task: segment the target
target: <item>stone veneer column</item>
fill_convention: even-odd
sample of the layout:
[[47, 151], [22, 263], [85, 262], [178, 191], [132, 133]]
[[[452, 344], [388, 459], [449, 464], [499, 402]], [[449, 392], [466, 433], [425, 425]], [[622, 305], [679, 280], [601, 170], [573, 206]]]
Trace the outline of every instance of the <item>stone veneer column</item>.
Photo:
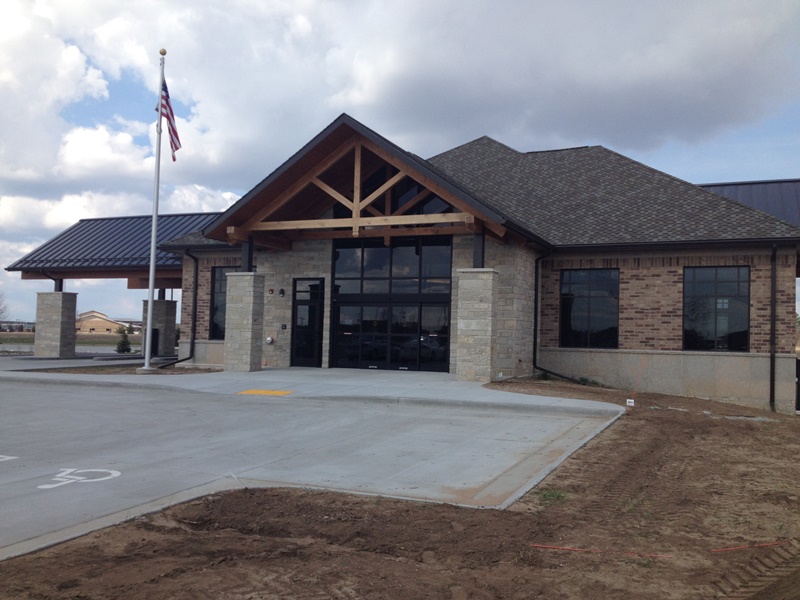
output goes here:
[[230, 272], [227, 276], [225, 335], [224, 350], [224, 370], [243, 372], [260, 370], [262, 361], [264, 320], [264, 275], [252, 272]]
[[37, 294], [36, 327], [34, 349], [34, 356], [57, 358], [70, 358], [75, 356], [77, 293], [61, 292], [43, 292]]
[[[153, 306], [153, 329], [158, 331], [158, 345], [155, 349], [155, 354], [159, 356], [170, 356], [175, 354], [176, 314], [177, 316], [177, 301], [155, 299]], [[147, 325], [147, 308], [148, 300], [143, 300], [143, 331], [146, 331]], [[145, 352], [144, 346], [141, 353]]]
[[457, 313], [458, 317], [456, 341], [457, 347], [456, 374], [458, 379], [463, 380], [487, 382], [496, 377], [494, 371], [496, 352], [493, 339], [497, 329], [497, 285], [499, 273], [493, 269], [481, 268], [479, 269], [458, 269], [458, 294]]

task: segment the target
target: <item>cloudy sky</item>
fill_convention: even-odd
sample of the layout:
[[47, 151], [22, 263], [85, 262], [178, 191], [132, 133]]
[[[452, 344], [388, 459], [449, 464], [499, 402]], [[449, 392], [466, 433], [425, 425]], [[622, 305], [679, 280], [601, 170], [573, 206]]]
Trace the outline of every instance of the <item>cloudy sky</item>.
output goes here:
[[[0, 265], [5, 267], [81, 218], [151, 214], [159, 49], [167, 48], [166, 73], [183, 147], [173, 164], [166, 149], [162, 163], [160, 211], [170, 213], [225, 209], [344, 111], [409, 151], [425, 157], [486, 134], [522, 151], [600, 144], [694, 183], [800, 177], [800, 2], [793, 0], [232, 0], [3, 0], [0, 18]], [[78, 291], [78, 311], [97, 309], [115, 318], [139, 316], [146, 291], [126, 291], [123, 281], [66, 281], [66, 291]], [[18, 273], [0, 272], [0, 287], [14, 319], [33, 320], [37, 291], [52, 291], [52, 282], [21, 281]]]

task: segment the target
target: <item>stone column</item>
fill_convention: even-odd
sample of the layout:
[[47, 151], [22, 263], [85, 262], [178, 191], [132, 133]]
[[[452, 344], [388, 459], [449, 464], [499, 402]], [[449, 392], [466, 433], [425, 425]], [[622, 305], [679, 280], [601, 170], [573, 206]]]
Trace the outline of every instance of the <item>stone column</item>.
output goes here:
[[[157, 356], [170, 356], [175, 355], [175, 346], [177, 306], [177, 301], [167, 300], [155, 299], [153, 305], [153, 322], [152, 326], [154, 330], [158, 330], [158, 344], [154, 349]], [[143, 333], [146, 332], [147, 324], [147, 310], [148, 300], [143, 300]], [[145, 342], [143, 337], [142, 355], [145, 351], [144, 344]]]
[[494, 339], [497, 329], [497, 301], [499, 272], [488, 268], [458, 269], [458, 294], [457, 313], [458, 317], [456, 341], [457, 346], [456, 375], [459, 380], [487, 382], [496, 378], [495, 368], [496, 352]]
[[252, 272], [232, 272], [227, 274], [226, 308], [224, 352], [224, 369], [230, 371], [247, 372], [261, 369], [263, 346], [264, 312], [264, 275]]
[[42, 292], [37, 294], [36, 330], [35, 335], [34, 356], [57, 358], [71, 358], [75, 356], [76, 334], [76, 319], [77, 293], [63, 292]]

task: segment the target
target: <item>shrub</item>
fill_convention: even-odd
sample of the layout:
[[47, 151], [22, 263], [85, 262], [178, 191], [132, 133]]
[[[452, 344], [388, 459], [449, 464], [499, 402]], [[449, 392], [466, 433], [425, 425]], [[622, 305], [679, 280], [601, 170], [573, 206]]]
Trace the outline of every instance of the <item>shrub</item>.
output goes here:
[[131, 352], [131, 346], [127, 331], [124, 326], [120, 326], [117, 330], [116, 333], [120, 335], [120, 339], [118, 341], [116, 345], [116, 352], [122, 354]]

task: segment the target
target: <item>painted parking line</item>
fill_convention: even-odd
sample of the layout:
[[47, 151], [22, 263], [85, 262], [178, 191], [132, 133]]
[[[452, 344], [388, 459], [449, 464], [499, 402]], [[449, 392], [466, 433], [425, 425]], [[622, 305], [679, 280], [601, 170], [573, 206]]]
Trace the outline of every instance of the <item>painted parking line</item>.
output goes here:
[[244, 390], [236, 393], [238, 394], [245, 395], [262, 395], [279, 396], [283, 396], [288, 395], [294, 392], [290, 390]]
[[20, 457], [12, 456], [0, 455], [0, 462], [12, 460], [19, 458]]

